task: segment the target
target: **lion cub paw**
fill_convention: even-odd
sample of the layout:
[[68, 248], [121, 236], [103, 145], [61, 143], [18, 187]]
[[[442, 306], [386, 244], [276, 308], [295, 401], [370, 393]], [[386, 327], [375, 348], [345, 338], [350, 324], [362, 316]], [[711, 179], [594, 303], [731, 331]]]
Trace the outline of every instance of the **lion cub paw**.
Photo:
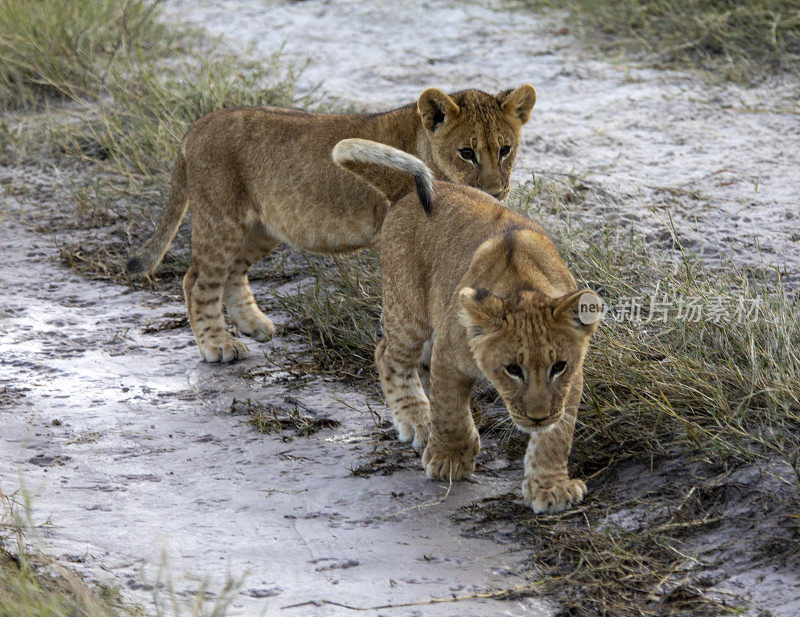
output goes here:
[[244, 334], [253, 338], [257, 341], [262, 342], [266, 341], [271, 338], [276, 334], [276, 329], [271, 319], [265, 316], [261, 316], [258, 320], [252, 319], [248, 325], [247, 330], [240, 328], [240, 331]]
[[586, 485], [580, 479], [568, 479], [545, 488], [534, 479], [526, 479], [523, 483], [523, 498], [526, 504], [536, 513], [553, 513], [565, 510], [580, 503], [586, 493]]
[[394, 425], [398, 433], [398, 439], [402, 442], [412, 442], [412, 446], [414, 450], [419, 451], [423, 450], [427, 444], [428, 436], [428, 430], [427, 426], [414, 424], [410, 422], [395, 419]]
[[475, 459], [480, 448], [480, 442], [476, 433], [470, 441], [455, 447], [449, 444], [445, 446], [433, 440], [429, 441], [424, 451], [423, 462], [428, 478], [435, 480], [461, 480], [466, 478], [475, 470]]
[[216, 362], [228, 363], [237, 360], [242, 360], [247, 358], [249, 354], [247, 346], [237, 339], [231, 337], [221, 341], [210, 343], [203, 343], [199, 344], [201, 354], [204, 360], [211, 363]]

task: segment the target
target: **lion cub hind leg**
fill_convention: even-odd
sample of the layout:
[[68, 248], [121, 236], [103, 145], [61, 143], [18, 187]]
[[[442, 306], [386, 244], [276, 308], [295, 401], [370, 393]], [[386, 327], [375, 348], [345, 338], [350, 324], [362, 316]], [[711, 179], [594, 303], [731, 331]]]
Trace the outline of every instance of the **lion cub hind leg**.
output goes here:
[[[192, 264], [184, 279], [184, 289], [190, 321], [202, 358], [208, 362], [229, 362], [248, 357], [248, 349], [243, 343], [229, 334], [226, 328], [222, 310], [223, 287], [240, 245], [240, 237], [233, 228], [220, 229], [218, 224], [214, 229], [196, 218], [193, 223], [192, 238]], [[213, 231], [213, 238], [211, 233], [206, 233], [206, 230]]]
[[424, 448], [428, 440], [429, 402], [421, 385], [416, 366], [420, 348], [408, 349], [394, 341], [392, 345], [388, 345], [385, 337], [378, 344], [375, 351], [375, 359], [383, 392], [393, 415], [393, 423], [398, 432], [399, 440], [405, 442], [412, 441], [413, 448], [418, 451]]
[[236, 325], [240, 333], [250, 336], [258, 341], [264, 341], [270, 338], [275, 334], [276, 330], [272, 320], [259, 309], [249, 286], [248, 273], [252, 265], [270, 253], [277, 246], [278, 241], [258, 230], [253, 230], [246, 237], [228, 275], [223, 294], [223, 303], [230, 318]]

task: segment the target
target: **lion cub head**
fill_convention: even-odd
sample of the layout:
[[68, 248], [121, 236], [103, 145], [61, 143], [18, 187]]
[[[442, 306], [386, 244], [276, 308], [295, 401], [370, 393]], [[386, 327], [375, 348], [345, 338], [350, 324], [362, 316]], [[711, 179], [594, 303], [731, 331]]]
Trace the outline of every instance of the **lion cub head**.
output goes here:
[[450, 181], [478, 188], [501, 200], [508, 194], [509, 180], [520, 139], [520, 129], [528, 120], [536, 99], [536, 93], [531, 85], [526, 84], [518, 88], [493, 95], [475, 90], [466, 90], [449, 96], [436, 88], [428, 88], [419, 97], [417, 107], [427, 138], [427, 144], [420, 144], [420, 153]]
[[599, 315], [602, 311], [602, 302], [594, 292], [587, 290], [573, 292], [554, 300], [532, 290], [517, 291], [507, 298], [499, 297], [482, 288], [465, 287], [460, 290], [461, 318], [470, 336], [470, 348], [477, 365], [493, 384], [504, 400], [511, 418], [520, 429], [529, 433], [553, 426], [565, 412], [565, 400], [574, 380], [582, 376], [582, 366], [590, 338], [598, 323], [584, 323], [589, 315]]

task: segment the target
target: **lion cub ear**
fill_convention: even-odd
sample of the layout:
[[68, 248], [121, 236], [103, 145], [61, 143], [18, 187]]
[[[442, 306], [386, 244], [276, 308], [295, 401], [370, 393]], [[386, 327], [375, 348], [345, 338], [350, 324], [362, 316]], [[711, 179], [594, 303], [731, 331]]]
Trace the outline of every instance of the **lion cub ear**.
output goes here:
[[423, 124], [427, 129], [433, 132], [442, 126], [446, 121], [456, 117], [460, 112], [459, 106], [444, 92], [436, 88], [428, 88], [419, 96], [417, 108]]
[[566, 321], [574, 327], [589, 336], [594, 333], [605, 312], [605, 304], [596, 292], [588, 289], [584, 289], [564, 295], [556, 301], [552, 309], [553, 317], [558, 321]]
[[534, 87], [528, 84], [525, 84], [514, 90], [502, 92], [497, 97], [501, 104], [501, 109], [507, 114], [516, 118], [523, 124], [527, 123], [536, 101], [536, 93]]
[[492, 294], [488, 290], [481, 288], [476, 289], [465, 287], [459, 291], [458, 297], [462, 308], [460, 315], [462, 323], [470, 330], [478, 330], [472, 335], [501, 327], [504, 315], [504, 307], [502, 299]]

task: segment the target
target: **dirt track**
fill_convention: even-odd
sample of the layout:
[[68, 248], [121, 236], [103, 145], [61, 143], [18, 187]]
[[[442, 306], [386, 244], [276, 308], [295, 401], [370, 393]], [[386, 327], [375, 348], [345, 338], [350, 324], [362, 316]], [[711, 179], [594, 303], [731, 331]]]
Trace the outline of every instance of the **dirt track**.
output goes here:
[[[364, 393], [321, 381], [297, 383], [278, 368], [263, 369], [272, 346], [249, 342], [253, 358], [232, 368], [202, 364], [187, 327], [168, 328], [184, 310], [181, 301], [82, 278], [57, 263], [56, 237], [33, 233], [14, 221], [27, 216], [25, 204], [0, 191], [5, 213], [0, 234], [0, 359], [0, 486], [7, 495], [21, 483], [34, 495], [34, 515], [52, 552], [92, 577], [121, 584], [127, 596], [147, 599], [165, 548], [173, 580], [181, 593], [192, 594], [207, 575], [216, 594], [228, 572], [245, 579], [234, 614], [339, 615], [342, 609], [327, 605], [279, 608], [320, 598], [364, 606], [417, 601], [527, 583], [514, 542], [461, 535], [473, 522], [452, 523], [461, 506], [518, 490], [522, 461], [485, 456], [473, 481], [454, 486], [444, 504], [445, 486], [426, 481], [414, 455], [390, 441], [368, 412]], [[571, 37], [558, 35], [552, 21], [491, 5], [408, 2], [401, 16], [390, 2], [282, 3], [169, 0], [167, 10], [202, 24], [237, 45], [257, 36], [257, 51], [266, 55], [286, 41], [285, 59], [301, 61], [311, 53], [302, 83], [323, 82], [323, 95], [379, 110], [413, 99], [424, 87], [502, 89], [530, 81], [540, 95], [515, 172], [520, 181], [539, 171], [581, 173], [610, 198], [579, 215], [628, 219], [668, 247], [664, 205], [668, 203], [685, 246], [754, 264], [774, 262], [792, 268], [800, 267], [799, 232], [800, 122], [790, 97], [800, 91], [796, 83], [747, 90], [707, 87], [689, 75], [618, 67], [579, 56]], [[304, 438], [288, 431], [266, 436], [255, 432], [244, 415], [230, 412], [233, 399], [256, 401], [342, 423]], [[503, 602], [483, 600], [366, 613], [392, 615], [551, 615], [545, 601], [529, 598]], [[780, 615], [794, 615], [800, 601], [800, 586], [771, 571], [761, 582], [745, 577], [759, 603]], [[393, 474], [359, 477], [350, 470], [383, 459], [392, 460]], [[380, 401], [369, 401], [374, 410], [385, 411]]]
[[[448, 518], [460, 507], [476, 499], [514, 490], [522, 473], [486, 470], [472, 482], [454, 486], [446, 502], [438, 505], [447, 487], [427, 481], [412, 453], [388, 440], [367, 411], [364, 394], [329, 383], [313, 382], [297, 385], [278, 369], [248, 379], [244, 374], [265, 366], [257, 352], [251, 360], [230, 367], [201, 363], [187, 327], [143, 333], [143, 329], [168, 326], [184, 308], [176, 302], [115, 285], [87, 281], [52, 262], [57, 254], [50, 239], [5, 220], [0, 255], [0, 285], [12, 291], [2, 303], [0, 402], [0, 486], [10, 495], [19, 481], [34, 496], [34, 521], [46, 525], [41, 532], [52, 552], [93, 577], [120, 584], [130, 596], [146, 600], [164, 549], [168, 568], [179, 591], [192, 595], [203, 577], [211, 578], [210, 591], [219, 591], [227, 574], [244, 579], [243, 593], [235, 603], [239, 609], [276, 611], [281, 607], [310, 600], [331, 599], [363, 606], [403, 602], [524, 584], [526, 579], [515, 574], [522, 557], [501, 544], [464, 538]], [[283, 409], [299, 409], [304, 416], [342, 422], [306, 437], [287, 430], [267, 438], [248, 425], [243, 402], [231, 413], [232, 400], [251, 399]], [[480, 608], [477, 602], [425, 611], [437, 615], [505, 615], [514, 604]], [[387, 457], [398, 467], [391, 475], [357, 476], [351, 470]], [[306, 606], [280, 614], [334, 615], [336, 608]], [[539, 600], [522, 600], [530, 614], [546, 614]], [[510, 465], [500, 460], [491, 465], [501, 469]]]

